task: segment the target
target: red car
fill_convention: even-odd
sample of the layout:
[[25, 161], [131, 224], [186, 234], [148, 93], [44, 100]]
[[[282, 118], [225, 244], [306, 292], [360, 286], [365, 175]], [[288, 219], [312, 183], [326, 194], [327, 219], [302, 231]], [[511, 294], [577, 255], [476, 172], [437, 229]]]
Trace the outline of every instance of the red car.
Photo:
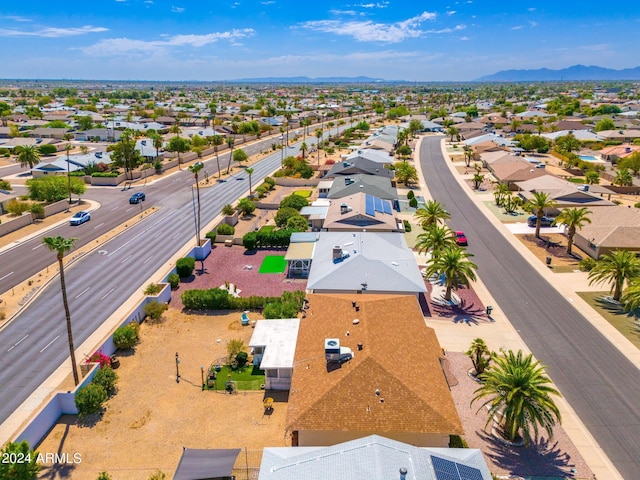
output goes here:
[[466, 246], [468, 245], [466, 236], [464, 232], [462, 231], [456, 231], [455, 233], [457, 245], [462, 246]]

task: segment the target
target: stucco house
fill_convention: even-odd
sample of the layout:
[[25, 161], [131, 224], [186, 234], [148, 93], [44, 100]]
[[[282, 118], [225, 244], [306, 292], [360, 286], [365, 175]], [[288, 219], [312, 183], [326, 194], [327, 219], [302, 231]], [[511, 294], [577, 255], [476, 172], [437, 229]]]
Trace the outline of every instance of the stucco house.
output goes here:
[[291, 319], [282, 319], [260, 320], [256, 322], [249, 344], [253, 355], [253, 365], [265, 371], [265, 388], [276, 390], [290, 390], [291, 380], [294, 363], [294, 356], [300, 321], [297, 317]]
[[391, 201], [374, 196], [361, 191], [354, 194], [331, 200], [322, 227], [322, 231], [359, 231], [396, 232], [404, 232], [404, 224], [397, 216]]
[[595, 259], [599, 259], [602, 254], [609, 254], [615, 250], [628, 250], [640, 253], [640, 214], [636, 209], [620, 206], [598, 207], [589, 208], [591, 212], [589, 216], [591, 223], [584, 226], [576, 231], [574, 238], [574, 245]]

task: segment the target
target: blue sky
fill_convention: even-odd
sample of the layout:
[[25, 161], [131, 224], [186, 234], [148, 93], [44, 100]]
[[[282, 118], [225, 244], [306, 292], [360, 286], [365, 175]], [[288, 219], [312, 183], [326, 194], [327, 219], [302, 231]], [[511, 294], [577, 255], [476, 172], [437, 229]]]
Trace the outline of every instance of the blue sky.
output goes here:
[[361, 75], [389, 80], [426, 81], [459, 81], [470, 80], [506, 69], [564, 68], [575, 64], [594, 65], [618, 69], [640, 66], [638, 35], [640, 28], [640, 1], [605, 2], [592, 9], [583, 1], [464, 0], [447, 2], [418, 0], [405, 1], [213, 0], [37, 0], [5, 3], [0, 9], [1, 78], [42, 78], [130, 80], [186, 80], [214, 81], [244, 78], [300, 76], [317, 77]]

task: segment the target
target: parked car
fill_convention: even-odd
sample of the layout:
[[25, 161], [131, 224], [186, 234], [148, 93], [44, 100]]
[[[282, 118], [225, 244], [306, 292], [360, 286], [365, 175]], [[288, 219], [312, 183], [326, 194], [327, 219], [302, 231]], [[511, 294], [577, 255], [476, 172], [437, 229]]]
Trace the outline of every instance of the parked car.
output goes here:
[[142, 192], [136, 192], [130, 197], [129, 202], [131, 204], [137, 204], [141, 202], [141, 201], [145, 201], [146, 197], [144, 193]]
[[70, 220], [70, 225], [73, 226], [80, 225], [90, 220], [90, 213], [86, 211], [80, 211], [73, 215]]
[[[541, 227], [547, 227], [551, 226], [554, 220], [554, 219], [549, 217], [543, 216], [541, 222]], [[536, 227], [537, 217], [536, 215], [532, 215], [527, 218], [527, 223], [529, 227]]]
[[462, 231], [456, 231], [455, 233], [457, 245], [462, 246], [467, 246], [468, 242], [465, 233]]

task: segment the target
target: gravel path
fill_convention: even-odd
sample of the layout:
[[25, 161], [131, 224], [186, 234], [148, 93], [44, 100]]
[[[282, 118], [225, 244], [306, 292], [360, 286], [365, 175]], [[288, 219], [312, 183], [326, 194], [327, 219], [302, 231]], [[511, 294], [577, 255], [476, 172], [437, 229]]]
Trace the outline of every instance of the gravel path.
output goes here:
[[491, 472], [502, 475], [507, 474], [522, 476], [586, 479], [593, 479], [593, 473], [579, 453], [562, 427], [555, 427], [553, 440], [542, 436], [537, 444], [532, 443], [529, 447], [509, 447], [496, 440], [490, 433], [490, 425], [484, 429], [487, 416], [484, 410], [477, 413], [480, 403], [470, 404], [478, 385], [467, 373], [472, 366], [471, 360], [463, 353], [455, 352], [447, 352], [446, 356], [450, 363], [450, 370], [459, 382], [451, 390], [461, 420], [466, 433], [464, 437], [470, 448], [481, 449]]

